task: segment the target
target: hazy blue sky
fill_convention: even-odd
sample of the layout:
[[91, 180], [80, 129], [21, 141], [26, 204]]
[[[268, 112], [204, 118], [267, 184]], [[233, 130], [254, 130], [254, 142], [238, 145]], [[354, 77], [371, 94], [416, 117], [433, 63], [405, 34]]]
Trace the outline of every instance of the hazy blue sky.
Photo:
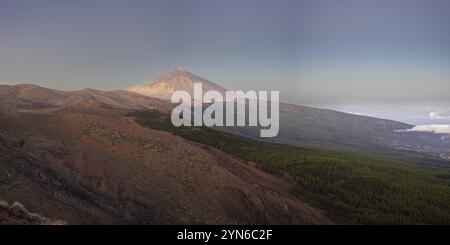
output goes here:
[[444, 0], [256, 0], [88, 0], [67, 1], [61, 0], [0, 0], [0, 81], [4, 83], [34, 83], [58, 89], [77, 89], [88, 87], [103, 89], [124, 89], [133, 85], [145, 83], [162, 73], [183, 65], [195, 73], [231, 89], [252, 89], [281, 90], [281, 100], [389, 118], [415, 123], [426, 122], [428, 113], [435, 111], [443, 115], [440, 122], [450, 115], [450, 1]]

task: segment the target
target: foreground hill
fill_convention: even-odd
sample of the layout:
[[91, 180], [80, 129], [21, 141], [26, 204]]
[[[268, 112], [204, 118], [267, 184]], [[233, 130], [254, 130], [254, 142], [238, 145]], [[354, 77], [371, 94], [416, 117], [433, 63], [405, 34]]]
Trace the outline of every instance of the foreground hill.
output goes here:
[[19, 201], [31, 212], [39, 214], [52, 220], [61, 220], [69, 224], [209, 224], [326, 224], [331, 223], [320, 210], [312, 207], [291, 193], [295, 185], [292, 181], [264, 172], [221, 151], [205, 147], [169, 133], [143, 127], [135, 123], [132, 117], [127, 116], [131, 110], [111, 107], [100, 102], [92, 102], [81, 106], [66, 107], [49, 112], [40, 110], [23, 112], [7, 110], [0, 111], [0, 156], [0, 198], [10, 203]]

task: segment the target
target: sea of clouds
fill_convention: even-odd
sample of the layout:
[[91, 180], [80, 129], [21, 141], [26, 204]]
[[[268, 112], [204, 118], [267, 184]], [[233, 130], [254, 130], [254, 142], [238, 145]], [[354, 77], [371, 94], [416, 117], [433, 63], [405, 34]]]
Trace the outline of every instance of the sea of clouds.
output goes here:
[[404, 130], [397, 130], [397, 132], [426, 132], [440, 134], [450, 134], [450, 125], [439, 125], [433, 124], [435, 125], [422, 125], [414, 126], [413, 128]]

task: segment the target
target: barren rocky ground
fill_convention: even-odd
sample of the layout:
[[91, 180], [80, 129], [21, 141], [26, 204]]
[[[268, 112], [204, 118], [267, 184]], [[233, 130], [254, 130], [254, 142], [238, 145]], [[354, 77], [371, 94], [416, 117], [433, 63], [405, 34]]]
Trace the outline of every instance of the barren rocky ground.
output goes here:
[[[293, 184], [288, 179], [268, 174], [243, 161], [233, 158], [227, 154], [165, 132], [144, 128], [136, 124], [133, 118], [126, 116], [130, 110], [95, 102], [49, 110], [13, 110], [3, 109], [1, 113], [0, 156], [0, 197], [9, 203], [20, 202], [32, 212], [47, 217], [51, 220], [62, 220], [70, 224], [267, 224], [326, 224], [330, 222], [321, 212], [290, 194]], [[9, 219], [1, 219], [7, 223]]]

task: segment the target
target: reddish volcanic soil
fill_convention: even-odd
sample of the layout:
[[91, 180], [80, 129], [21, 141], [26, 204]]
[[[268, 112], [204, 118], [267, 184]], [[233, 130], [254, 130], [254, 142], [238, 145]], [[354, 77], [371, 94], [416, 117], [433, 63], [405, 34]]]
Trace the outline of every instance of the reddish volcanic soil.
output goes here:
[[194, 143], [169, 133], [141, 127], [134, 122], [134, 118], [127, 117], [128, 109], [117, 109], [99, 102], [90, 102], [82, 106], [68, 107], [43, 113], [38, 110], [31, 112], [1, 111], [2, 125], [0, 150], [1, 172], [0, 198], [8, 202], [18, 201], [24, 204], [29, 210], [54, 220], [61, 220], [70, 224], [89, 223], [206, 224], [326, 224], [331, 222], [318, 211], [290, 194], [292, 184], [286, 179], [268, 174], [221, 151]]

